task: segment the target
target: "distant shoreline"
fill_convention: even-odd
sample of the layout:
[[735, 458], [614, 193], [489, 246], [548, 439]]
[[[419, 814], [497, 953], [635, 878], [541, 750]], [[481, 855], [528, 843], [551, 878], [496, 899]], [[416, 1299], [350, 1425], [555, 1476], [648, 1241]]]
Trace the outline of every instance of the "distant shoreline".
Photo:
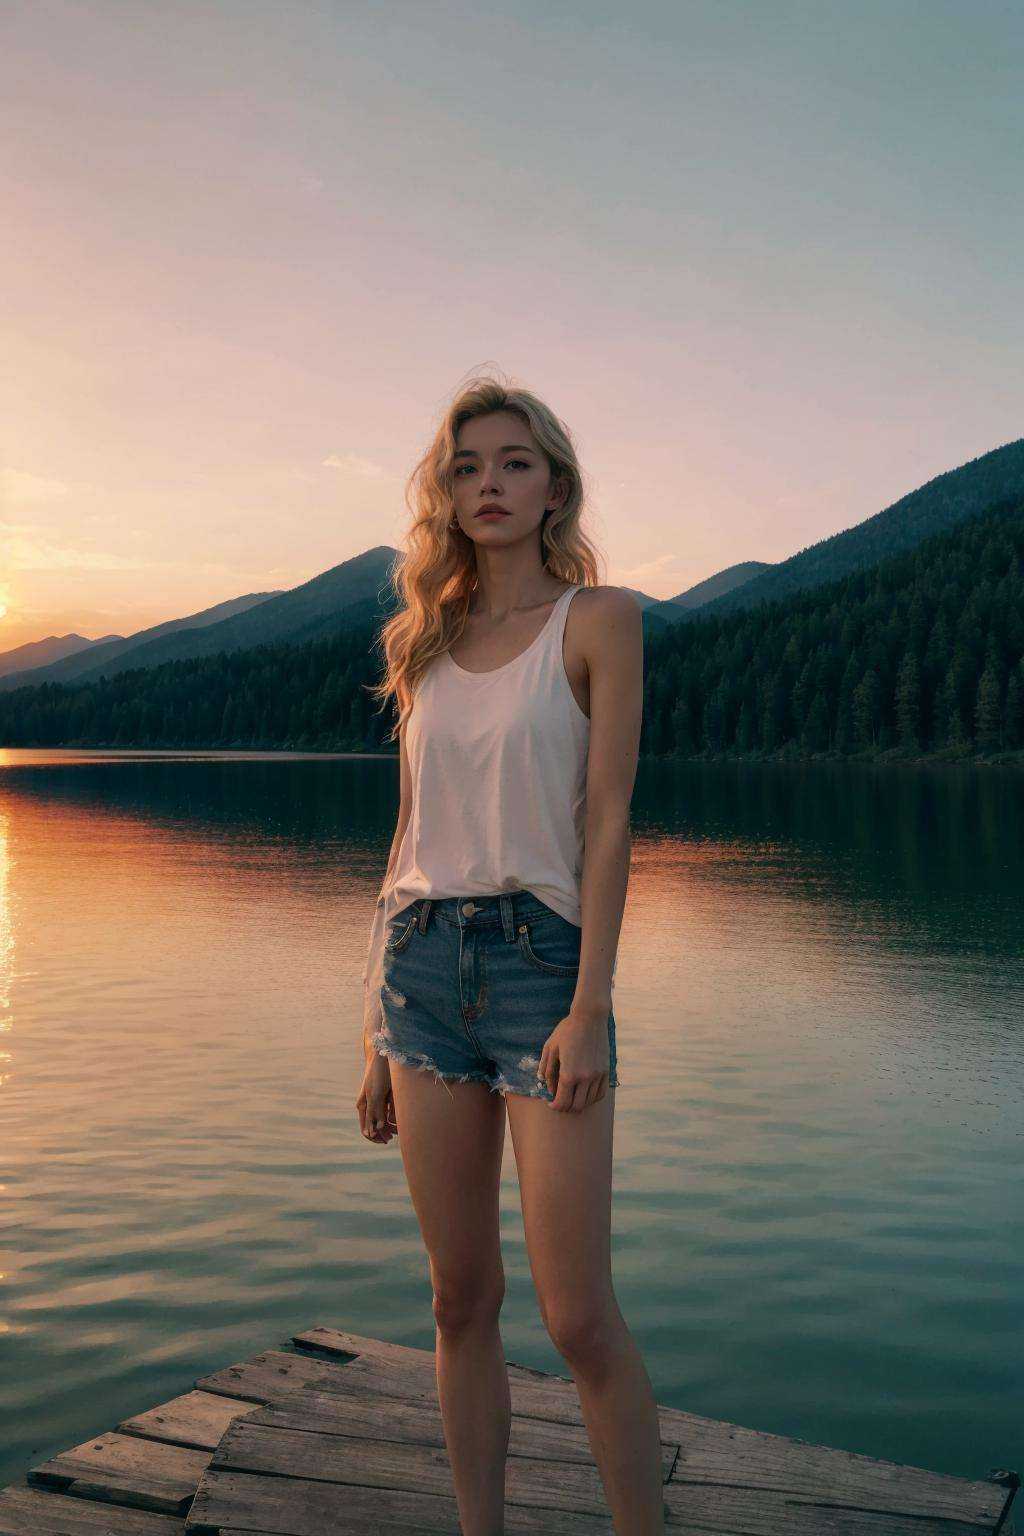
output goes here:
[[941, 767], [976, 766], [1024, 769], [1024, 751], [1018, 750], [996, 753], [955, 752], [948, 748], [929, 753], [906, 754], [894, 749], [870, 753], [845, 754], [781, 749], [773, 753], [753, 752], [705, 752], [683, 756], [645, 757], [643, 761], [677, 761], [725, 764], [729, 763], [759, 765], [797, 764], [850, 765], [884, 767]]
[[[976, 767], [1024, 770], [1024, 750], [989, 753], [960, 752], [947, 748], [931, 753], [907, 754], [892, 748], [872, 753], [806, 752], [789, 747], [770, 752], [705, 751], [692, 754], [640, 754], [639, 763], [768, 766], [833, 766], [842, 765], [903, 768]], [[199, 754], [229, 758], [256, 758], [281, 757], [314, 759], [383, 760], [399, 762], [399, 751], [369, 751], [279, 746], [211, 746], [207, 744], [165, 746], [94, 743], [0, 745], [0, 751], [20, 752], [115, 753], [187, 758]]]

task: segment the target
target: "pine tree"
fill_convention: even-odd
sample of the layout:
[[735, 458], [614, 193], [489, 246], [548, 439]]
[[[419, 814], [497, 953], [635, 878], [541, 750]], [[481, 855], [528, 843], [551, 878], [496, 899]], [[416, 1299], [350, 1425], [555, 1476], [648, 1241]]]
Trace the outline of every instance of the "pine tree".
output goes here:
[[724, 682], [720, 682], [708, 699], [705, 706], [704, 719], [704, 738], [709, 749], [716, 752], [721, 751], [725, 743]]
[[959, 697], [959, 666], [952, 660], [946, 670], [938, 702], [938, 713], [939, 727], [936, 734], [936, 745], [963, 748], [968, 740]]
[[738, 749], [743, 752], [750, 752], [756, 744], [756, 724], [753, 711], [748, 700], [744, 698], [741, 704], [737, 723], [736, 736], [736, 744]]
[[1004, 714], [1004, 743], [1006, 748], [1011, 750], [1024, 748], [1024, 663], [1020, 663], [1011, 674], [1008, 681]]
[[1002, 744], [1002, 700], [999, 676], [994, 661], [989, 660], [978, 683], [975, 711], [976, 742], [979, 749], [986, 752], [998, 750]]
[[762, 679], [760, 708], [761, 724], [760, 730], [762, 751], [773, 752], [783, 741], [783, 726], [785, 711], [785, 684], [781, 675], [770, 675]]
[[685, 695], [680, 695], [676, 702], [671, 716], [674, 754], [686, 758], [694, 753], [696, 745], [694, 737], [692, 714], [688, 700]]
[[853, 750], [855, 743], [855, 730], [852, 703], [854, 691], [861, 674], [862, 666], [859, 651], [855, 645], [849, 656], [840, 681], [835, 730], [835, 747], [840, 753], [845, 754]]
[[873, 748], [877, 745], [881, 714], [881, 684], [876, 670], [872, 666], [865, 673], [853, 693], [852, 708], [856, 742], [863, 748]]
[[809, 655], [803, 665], [792, 690], [791, 701], [791, 712], [795, 733], [802, 737], [805, 723], [814, 693], [814, 659]]
[[827, 750], [829, 746], [829, 716], [827, 699], [823, 686], [819, 685], [809, 709], [802, 733], [801, 743], [805, 750], [815, 752]]
[[915, 753], [920, 747], [921, 692], [920, 673], [916, 657], [909, 649], [904, 655], [897, 681], [895, 698], [897, 731], [900, 747]]

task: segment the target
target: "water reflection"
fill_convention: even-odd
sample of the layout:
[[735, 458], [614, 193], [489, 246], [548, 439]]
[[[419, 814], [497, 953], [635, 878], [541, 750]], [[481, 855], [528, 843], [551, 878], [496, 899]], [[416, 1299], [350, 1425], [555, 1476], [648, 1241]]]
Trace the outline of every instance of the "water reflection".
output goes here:
[[[987, 769], [763, 768], [643, 763], [633, 804], [634, 856], [616, 983], [621, 1085], [616, 1100], [615, 1268], [619, 1299], [648, 1359], [659, 1399], [702, 1413], [973, 1477], [1015, 1458], [1019, 1401], [1008, 1364], [1021, 1323], [1021, 1007], [1024, 996], [1021, 778]], [[188, 1387], [196, 1376], [318, 1322], [430, 1346], [429, 1282], [396, 1146], [373, 1149], [357, 1135], [358, 991], [367, 928], [395, 820], [398, 761], [345, 757], [0, 753], [0, 1017], [9, 1190], [23, 1215], [4, 1289], [4, 1416], [15, 1425], [0, 1478]], [[508, 1291], [502, 1325], [508, 1357], [562, 1370], [540, 1325], [524, 1247], [510, 1146], [501, 1194]]]

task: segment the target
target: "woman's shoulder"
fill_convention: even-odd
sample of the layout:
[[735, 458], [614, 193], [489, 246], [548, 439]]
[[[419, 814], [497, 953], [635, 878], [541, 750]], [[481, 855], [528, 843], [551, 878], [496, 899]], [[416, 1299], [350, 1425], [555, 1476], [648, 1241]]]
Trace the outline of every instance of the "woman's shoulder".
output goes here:
[[606, 585], [582, 586], [579, 595], [571, 605], [591, 617], [594, 623], [629, 621], [640, 618], [641, 610], [638, 601], [628, 588]]
[[642, 617], [640, 606], [633, 594], [626, 588], [604, 585], [582, 587], [570, 605], [570, 629], [567, 641], [567, 660], [570, 654], [592, 669], [605, 666], [608, 660], [642, 653], [643, 640]]

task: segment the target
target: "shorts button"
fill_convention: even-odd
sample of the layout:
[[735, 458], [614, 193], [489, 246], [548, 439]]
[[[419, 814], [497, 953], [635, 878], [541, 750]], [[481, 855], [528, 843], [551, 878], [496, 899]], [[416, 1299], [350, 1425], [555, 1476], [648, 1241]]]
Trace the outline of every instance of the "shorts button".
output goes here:
[[470, 901], [463, 904], [461, 909], [464, 916], [471, 916], [477, 909], [475, 903]]

